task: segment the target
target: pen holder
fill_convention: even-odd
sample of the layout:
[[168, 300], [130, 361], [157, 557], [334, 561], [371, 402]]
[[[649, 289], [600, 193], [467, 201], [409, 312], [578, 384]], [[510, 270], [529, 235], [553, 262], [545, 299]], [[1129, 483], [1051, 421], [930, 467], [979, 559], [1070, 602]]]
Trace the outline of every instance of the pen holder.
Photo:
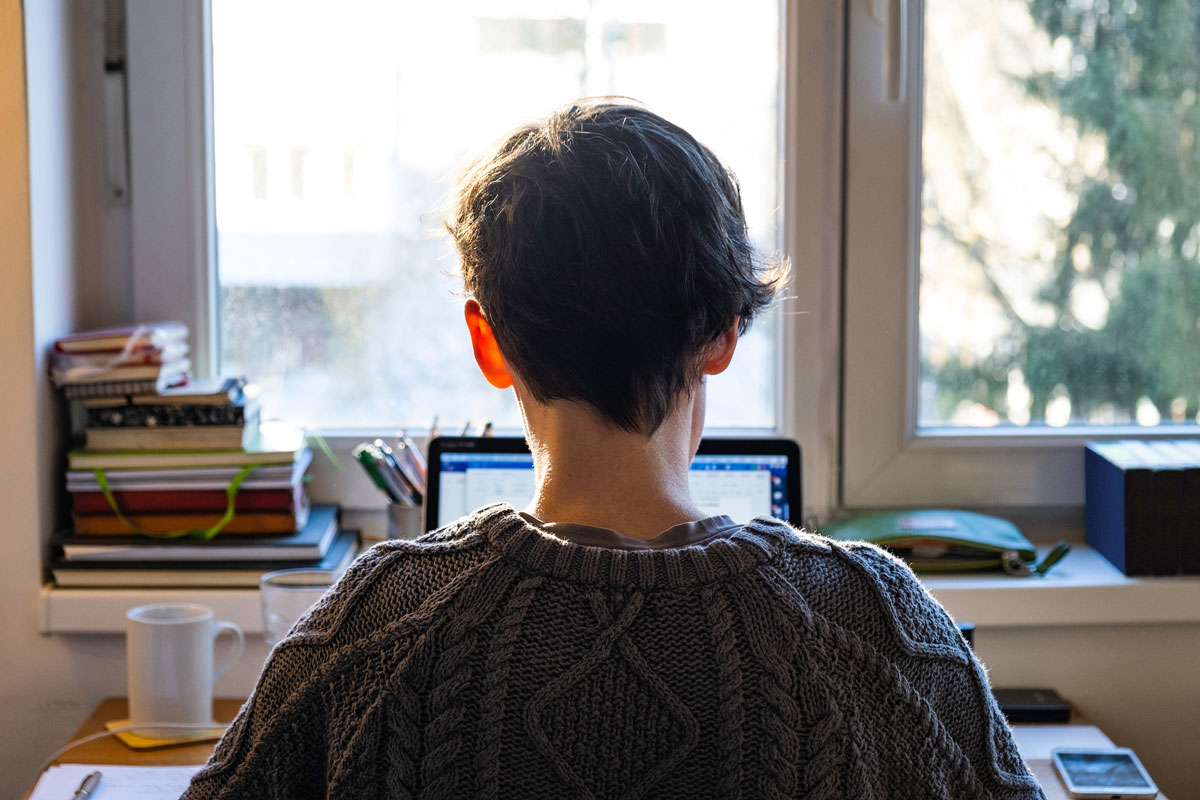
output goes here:
[[412, 540], [423, 534], [423, 510], [421, 505], [411, 506], [390, 502], [387, 505], [387, 533], [389, 539], [399, 539]]

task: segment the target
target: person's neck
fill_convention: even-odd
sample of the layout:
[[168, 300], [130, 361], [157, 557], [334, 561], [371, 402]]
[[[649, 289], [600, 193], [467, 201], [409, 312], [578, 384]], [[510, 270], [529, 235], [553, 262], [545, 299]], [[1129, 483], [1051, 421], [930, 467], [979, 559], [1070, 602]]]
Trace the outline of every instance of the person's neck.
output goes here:
[[682, 401], [652, 436], [627, 432], [611, 424], [585, 403], [555, 401], [549, 404], [522, 403], [527, 436], [534, 457], [536, 494], [525, 511], [543, 522], [576, 523], [611, 529], [630, 537], [648, 539], [673, 526], [698, 520], [706, 516], [691, 501], [687, 474], [698, 443], [703, 420], [704, 403], [702, 386], [692, 398]]

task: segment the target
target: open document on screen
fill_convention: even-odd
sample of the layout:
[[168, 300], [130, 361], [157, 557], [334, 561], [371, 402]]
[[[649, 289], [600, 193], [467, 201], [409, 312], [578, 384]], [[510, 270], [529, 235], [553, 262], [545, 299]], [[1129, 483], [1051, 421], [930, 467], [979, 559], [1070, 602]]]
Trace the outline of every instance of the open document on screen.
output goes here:
[[[699, 455], [693, 460], [689, 477], [694, 503], [709, 516], [727, 515], [737, 522], [746, 522], [755, 516], [764, 515], [787, 519], [789, 512], [787, 492], [787, 457], [782, 455]], [[534, 493], [534, 476], [532, 456], [521, 453], [444, 452], [440, 454], [440, 491], [438, 501], [438, 521], [445, 524], [491, 503], [506, 502], [518, 509], [527, 507]]]

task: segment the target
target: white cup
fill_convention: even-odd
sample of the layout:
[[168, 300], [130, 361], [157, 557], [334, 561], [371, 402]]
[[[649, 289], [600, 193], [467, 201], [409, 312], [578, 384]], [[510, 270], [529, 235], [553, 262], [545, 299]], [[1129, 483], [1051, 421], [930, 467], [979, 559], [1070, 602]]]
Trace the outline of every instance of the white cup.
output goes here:
[[[199, 605], [162, 603], [136, 607], [126, 612], [127, 671], [130, 719], [132, 724], [151, 723], [167, 723], [212, 724], [213, 683], [242, 655], [244, 636], [240, 626], [228, 621], [214, 621], [212, 609]], [[222, 663], [214, 667], [214, 645], [218, 636], [227, 632], [234, 637], [233, 650]], [[172, 738], [186, 736], [188, 731], [181, 728], [150, 728], [135, 731], [148, 738]]]

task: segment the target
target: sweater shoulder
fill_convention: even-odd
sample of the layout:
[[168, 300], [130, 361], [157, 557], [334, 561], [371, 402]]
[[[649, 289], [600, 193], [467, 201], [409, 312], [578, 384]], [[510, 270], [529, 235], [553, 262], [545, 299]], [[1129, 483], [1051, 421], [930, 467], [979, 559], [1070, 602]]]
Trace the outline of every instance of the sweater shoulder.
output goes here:
[[964, 643], [952, 618], [923, 586], [907, 564], [878, 547], [864, 542], [837, 542], [824, 537], [801, 534], [776, 562], [780, 572], [813, 609], [834, 623], [849, 628], [869, 642], [890, 641], [907, 653], [943, 656], [957, 662], [965, 661]]
[[890, 666], [879, 674], [906, 687], [898, 696], [914, 697], [945, 732], [944, 742], [950, 742], [968, 758], [976, 775], [999, 796], [1037, 797], [1041, 795], [1021, 759], [1007, 725], [992, 696], [984, 668], [972, 654], [949, 614], [929, 593], [906, 563], [872, 544], [835, 542], [826, 539], [827, 549], [791, 547], [775, 563], [780, 575], [787, 583], [780, 596], [784, 603], [800, 613], [814, 612], [858, 642], [868, 658]]
[[[429, 628], [439, 613], [494, 555], [469, 521], [460, 521], [417, 541], [387, 541], [369, 548], [353, 562], [339, 581], [296, 623], [289, 635], [272, 650], [251, 696], [219, 744], [207, 765], [194, 779], [186, 799], [233, 798], [260, 796], [252, 787], [275, 767], [275, 751], [282, 741], [294, 749], [302, 746], [293, 737], [297, 725], [316, 735], [332, 735], [342, 729], [326, 715], [337, 693], [337, 705], [344, 708], [348, 698], [331, 690], [374, 653], [404, 651], [420, 632]], [[360, 681], [359, 688], [380, 688]]]
[[489, 548], [486, 540], [473, 526], [468, 517], [414, 540], [390, 540], [373, 545], [358, 556], [338, 581], [301, 619], [280, 648], [305, 647], [322, 644], [344, 645], [371, 635], [391, 621], [401, 620], [414, 613], [461, 577], [489, 559]]

